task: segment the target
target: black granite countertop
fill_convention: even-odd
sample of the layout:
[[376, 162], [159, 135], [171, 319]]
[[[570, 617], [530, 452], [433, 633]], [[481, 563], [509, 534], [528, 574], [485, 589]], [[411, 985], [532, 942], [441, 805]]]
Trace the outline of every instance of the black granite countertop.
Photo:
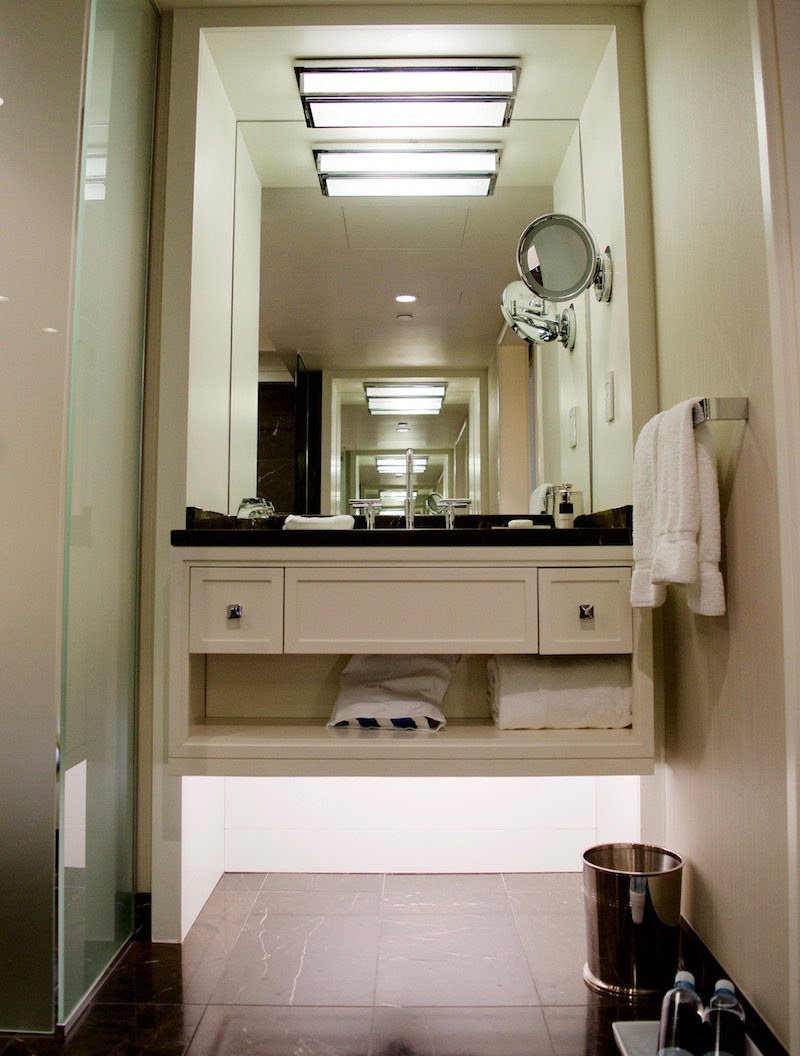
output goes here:
[[[324, 547], [508, 546], [593, 546], [632, 545], [631, 507], [620, 508], [577, 518], [575, 528], [556, 529], [550, 516], [465, 514], [456, 517], [454, 529], [445, 529], [442, 516], [417, 516], [414, 529], [406, 529], [401, 518], [381, 518], [381, 526], [368, 531], [363, 518], [357, 517], [353, 530], [320, 529], [283, 531], [283, 515], [257, 525], [228, 516], [191, 509], [187, 510], [187, 528], [171, 532], [172, 546], [247, 547]], [[535, 526], [528, 528], [508, 528], [508, 521], [517, 519], [533, 520]]]

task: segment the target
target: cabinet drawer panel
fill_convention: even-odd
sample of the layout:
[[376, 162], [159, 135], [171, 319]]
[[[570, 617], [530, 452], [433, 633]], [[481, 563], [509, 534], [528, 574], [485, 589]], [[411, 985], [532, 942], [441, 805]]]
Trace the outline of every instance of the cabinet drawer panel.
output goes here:
[[632, 612], [630, 604], [631, 570], [626, 568], [539, 569], [539, 600], [540, 652], [549, 654], [570, 653], [632, 653]]
[[286, 569], [285, 652], [382, 652], [391, 653], [422, 652], [536, 652], [537, 644], [536, 569], [356, 568]]
[[205, 653], [281, 653], [283, 646], [283, 570], [271, 568], [192, 567], [190, 578], [190, 652]]

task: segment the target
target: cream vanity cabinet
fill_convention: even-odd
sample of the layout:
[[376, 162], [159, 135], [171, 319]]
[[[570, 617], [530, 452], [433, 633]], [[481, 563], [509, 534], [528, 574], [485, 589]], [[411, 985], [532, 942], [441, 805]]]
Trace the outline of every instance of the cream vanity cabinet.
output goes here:
[[[301, 545], [173, 546], [171, 574], [170, 676], [170, 772], [189, 775], [485, 775], [653, 773], [652, 621], [650, 612], [630, 608], [631, 547], [627, 546], [359, 546], [316, 545], [306, 538]], [[493, 653], [629, 654], [632, 668], [633, 722], [623, 730], [497, 730], [489, 717], [486, 689], [486, 662]], [[325, 726], [335, 701], [340, 671], [352, 653], [458, 653], [461, 657], [443, 705], [448, 724], [438, 732], [332, 729]]]

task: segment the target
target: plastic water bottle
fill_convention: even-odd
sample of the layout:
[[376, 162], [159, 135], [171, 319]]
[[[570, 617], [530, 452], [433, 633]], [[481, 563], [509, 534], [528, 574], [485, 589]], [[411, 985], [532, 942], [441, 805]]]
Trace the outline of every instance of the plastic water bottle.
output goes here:
[[674, 987], [667, 992], [663, 998], [660, 1017], [657, 1048], [658, 1056], [703, 1056], [706, 1050], [703, 1044], [703, 1009], [702, 1002], [695, 989], [695, 979], [691, 972], [680, 971], [676, 974]]
[[711, 1056], [744, 1056], [746, 1043], [745, 1036], [745, 1014], [741, 1004], [737, 998], [733, 984], [728, 979], [721, 979], [716, 982], [715, 991], [704, 1014], [705, 1053]]

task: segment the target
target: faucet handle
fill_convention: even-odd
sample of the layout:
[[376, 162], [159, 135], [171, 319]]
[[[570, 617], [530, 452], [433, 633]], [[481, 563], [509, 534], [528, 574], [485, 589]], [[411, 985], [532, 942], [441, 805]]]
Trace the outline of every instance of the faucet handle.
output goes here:
[[380, 498], [361, 498], [357, 499], [348, 500], [349, 506], [355, 510], [364, 510], [364, 514], [367, 522], [367, 528], [372, 529], [375, 525], [375, 517], [377, 513], [381, 508], [382, 502]]
[[445, 518], [445, 525], [448, 530], [454, 528], [455, 509], [467, 509], [471, 503], [471, 499], [467, 498], [442, 498], [438, 500], [439, 507], [443, 510]]

